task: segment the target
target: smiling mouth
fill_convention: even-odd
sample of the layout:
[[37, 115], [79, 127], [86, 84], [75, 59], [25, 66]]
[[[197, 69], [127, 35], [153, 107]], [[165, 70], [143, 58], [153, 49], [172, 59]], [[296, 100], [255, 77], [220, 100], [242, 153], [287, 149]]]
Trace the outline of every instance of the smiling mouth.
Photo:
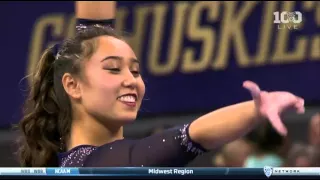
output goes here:
[[123, 95], [117, 98], [119, 101], [126, 103], [136, 103], [137, 101], [137, 95], [133, 94], [126, 94], [124, 95]]

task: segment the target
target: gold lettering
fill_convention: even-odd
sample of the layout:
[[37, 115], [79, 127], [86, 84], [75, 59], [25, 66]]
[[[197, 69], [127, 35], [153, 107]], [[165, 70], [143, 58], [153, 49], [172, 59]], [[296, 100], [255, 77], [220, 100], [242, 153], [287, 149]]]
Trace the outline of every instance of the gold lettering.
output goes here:
[[66, 38], [74, 37], [75, 35], [76, 30], [75, 32], [76, 22], [76, 18], [74, 14], [72, 14], [69, 18], [69, 20], [65, 22], [68, 22], [67, 27], [68, 27], [67, 30], [66, 34]]
[[[146, 36], [146, 22], [149, 14], [152, 14], [152, 8], [148, 6], [140, 6], [142, 7], [138, 7], [134, 8], [133, 13], [134, 18], [133, 22], [133, 31], [128, 38], [128, 41], [131, 46], [139, 59], [142, 59], [142, 50]], [[127, 9], [121, 9], [117, 17], [117, 22], [116, 24], [117, 30], [121, 30], [125, 29], [125, 19], [128, 18], [129, 13]]]
[[248, 67], [250, 62], [248, 54], [248, 50], [244, 36], [243, 30], [244, 22], [250, 14], [255, 6], [256, 6], [257, 2], [245, 2], [241, 9], [236, 13], [237, 7], [237, 2], [232, 2], [228, 1], [224, 2], [225, 6], [223, 18], [222, 23], [221, 33], [221, 37], [219, 43], [219, 48], [217, 58], [212, 64], [214, 69], [225, 69], [226, 67], [230, 52], [230, 41], [233, 40], [234, 45], [237, 57], [237, 61], [240, 67]]
[[320, 26], [320, 3], [317, 1], [305, 1], [304, 0], [303, 5], [304, 10], [309, 11], [310, 11], [314, 10], [315, 16], [315, 18], [314, 18], [317, 25]]
[[[303, 4], [303, 6], [306, 11], [310, 11], [314, 10], [315, 16], [314, 20], [317, 25], [320, 26], [320, 3], [316, 1], [304, 1]], [[311, 38], [311, 48], [310, 59], [313, 60], [320, 60], [320, 35], [315, 35], [315, 36]]]
[[263, 16], [261, 22], [264, 22], [260, 24], [262, 24], [260, 38], [258, 46], [258, 50], [257, 54], [254, 59], [255, 65], [264, 65], [267, 63], [267, 59], [268, 53], [270, 49], [271, 36], [273, 28], [273, 16], [269, 15], [272, 14], [273, 14], [277, 5], [277, 2], [266, 2], [265, 1], [266, 5], [264, 9]]
[[[305, 37], [298, 37], [293, 51], [288, 51], [288, 47], [287, 46], [289, 43], [289, 37], [290, 29], [286, 28], [284, 29], [277, 30], [276, 40], [275, 45], [275, 50], [271, 60], [273, 64], [281, 64], [297, 62], [302, 62], [306, 55], [307, 42], [307, 38]], [[295, 3], [294, 1], [285, 1], [283, 7], [283, 11], [294, 11], [294, 7]], [[302, 25], [303, 27], [302, 23], [298, 25], [301, 29]]]
[[320, 5], [319, 1], [316, 7], [315, 18], [315, 20], [318, 26], [320, 26]]
[[32, 36], [29, 48], [29, 54], [27, 71], [28, 75], [32, 73], [33, 72], [35, 67], [39, 60], [42, 52], [43, 52], [43, 47], [47, 47], [44, 44], [45, 39], [45, 35], [47, 28], [51, 26], [53, 27], [52, 36], [57, 37], [62, 36], [63, 34], [64, 17], [63, 14], [49, 14], [51, 15], [46, 15], [41, 17], [36, 21], [33, 29]]
[[311, 57], [310, 55], [311, 60], [320, 60], [320, 35], [316, 35], [316, 36], [312, 38], [311, 49]]
[[316, 3], [319, 3], [315, 1], [303, 1], [302, 4], [303, 2], [303, 6], [304, 10], [308, 10], [306, 11], [310, 10], [309, 11], [313, 9], [315, 6], [316, 8]]
[[[176, 2], [174, 5], [174, 13], [172, 23], [173, 21], [173, 27], [171, 36], [170, 40], [171, 39], [168, 50], [168, 62], [162, 69], [160, 65], [160, 68], [155, 72], [162, 74], [166, 74], [175, 69], [179, 61], [179, 57], [180, 57], [183, 45], [184, 29], [185, 19], [186, 15], [189, 5], [189, 3], [185, 2]], [[167, 68], [168, 65], [168, 71], [164, 71], [162, 70]]]
[[204, 70], [208, 67], [214, 51], [214, 44], [216, 40], [216, 33], [212, 27], [201, 27], [199, 21], [204, 10], [206, 9], [209, 11], [208, 14], [209, 22], [217, 19], [219, 15], [220, 2], [216, 1], [215, 2], [209, 1], [199, 1], [192, 7], [189, 18], [188, 16], [189, 21], [186, 32], [189, 39], [194, 41], [198, 41], [202, 42], [202, 46], [200, 51], [201, 53], [200, 57], [196, 61], [195, 53], [193, 48], [186, 48], [185, 52], [184, 52], [182, 60], [182, 72], [190, 72], [188, 73], [196, 72], [200, 72]]
[[148, 62], [148, 68], [150, 72], [156, 75], [163, 74], [167, 74], [173, 71], [175, 67], [176, 61], [170, 61], [170, 60], [164, 64], [160, 64], [159, 60], [161, 55], [161, 49], [163, 37], [163, 33], [164, 33], [163, 29], [165, 21], [165, 17], [167, 13], [168, 9], [168, 5], [166, 4], [157, 4], [153, 10], [154, 11], [154, 15], [152, 20], [151, 33], [151, 38], [149, 38], [150, 47], [149, 51]]
[[125, 22], [126, 24], [126, 18], [127, 20], [129, 13], [129, 11], [126, 7], [122, 7], [117, 9], [116, 18], [115, 30], [119, 32], [121, 32], [126, 29]]

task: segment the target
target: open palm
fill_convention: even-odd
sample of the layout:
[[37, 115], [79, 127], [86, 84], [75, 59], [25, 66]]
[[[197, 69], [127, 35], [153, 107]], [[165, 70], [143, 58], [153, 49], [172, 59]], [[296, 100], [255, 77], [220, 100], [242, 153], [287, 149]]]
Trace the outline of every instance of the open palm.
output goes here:
[[261, 91], [258, 85], [253, 82], [249, 81], [245, 81], [243, 84], [243, 87], [249, 90], [255, 103], [256, 107], [258, 111], [261, 116], [268, 119], [272, 125], [281, 135], [285, 135], [287, 134], [287, 130], [280, 117], [281, 113], [289, 109], [294, 108], [297, 112], [298, 113], [304, 113], [305, 110], [304, 105], [304, 101], [303, 99], [288, 92], [280, 91], [271, 92]]

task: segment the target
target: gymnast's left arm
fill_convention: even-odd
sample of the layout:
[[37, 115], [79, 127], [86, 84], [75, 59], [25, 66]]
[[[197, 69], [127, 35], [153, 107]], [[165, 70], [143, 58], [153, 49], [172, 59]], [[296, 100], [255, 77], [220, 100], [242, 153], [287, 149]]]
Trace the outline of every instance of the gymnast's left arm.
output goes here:
[[195, 142], [201, 145], [204, 149], [210, 150], [241, 137], [253, 129], [258, 124], [262, 121], [268, 120], [280, 135], [287, 135], [287, 130], [280, 117], [281, 113], [287, 110], [294, 108], [299, 113], [304, 113], [304, 100], [288, 92], [271, 92], [261, 91], [257, 84], [247, 80], [243, 85], [251, 93], [253, 100], [225, 107], [207, 114], [197, 119], [190, 124], [189, 133], [190, 138]]

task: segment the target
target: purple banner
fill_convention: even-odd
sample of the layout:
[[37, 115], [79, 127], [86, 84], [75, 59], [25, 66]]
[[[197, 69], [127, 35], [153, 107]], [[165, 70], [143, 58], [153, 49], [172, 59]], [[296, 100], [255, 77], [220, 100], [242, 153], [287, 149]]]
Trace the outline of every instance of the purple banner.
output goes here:
[[[288, 90], [308, 100], [320, 100], [320, 85], [319, 81], [320, 57], [320, 6], [318, 2], [211, 2], [200, 1], [196, 2], [119, 2], [117, 18], [117, 29], [129, 32], [128, 38], [137, 55], [141, 60], [143, 67], [143, 76], [146, 83], [146, 101], [142, 104], [141, 115], [154, 115], [162, 113], [177, 113], [207, 111], [244, 100], [248, 100], [250, 96], [242, 87], [242, 81], [247, 80], [252, 80], [258, 83], [264, 90]], [[0, 11], [3, 25], [0, 30], [2, 37], [1, 57], [3, 62], [0, 72], [0, 76], [2, 84], [0, 88], [0, 107], [2, 111], [0, 118], [0, 127], [19, 121], [27, 80], [22, 80], [28, 73], [32, 72], [39, 59], [40, 55], [47, 46], [74, 34], [74, 2], [7, 2], [1, 4]]]

